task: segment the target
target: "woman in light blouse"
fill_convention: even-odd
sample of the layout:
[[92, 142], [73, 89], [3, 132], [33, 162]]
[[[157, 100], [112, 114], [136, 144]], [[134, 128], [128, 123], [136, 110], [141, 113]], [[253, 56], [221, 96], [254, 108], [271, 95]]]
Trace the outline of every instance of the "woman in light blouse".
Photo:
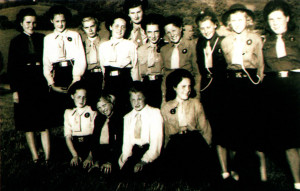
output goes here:
[[[211, 143], [211, 137], [212, 137], [210, 124], [206, 118], [202, 105], [198, 99], [194, 98], [195, 94], [194, 90], [192, 88], [194, 84], [194, 79], [190, 72], [184, 69], [177, 69], [169, 75], [166, 80], [167, 94], [166, 93], [167, 101], [163, 106], [161, 110], [165, 126], [165, 142], [164, 165], [169, 176], [174, 176], [175, 179], [179, 177], [186, 178], [193, 181], [193, 177], [199, 181], [199, 176], [205, 174], [206, 179], [210, 177], [206, 172], [210, 166], [208, 160], [210, 151], [209, 146]], [[213, 173], [213, 170], [209, 169], [209, 173]], [[202, 157], [198, 158], [200, 154]]]

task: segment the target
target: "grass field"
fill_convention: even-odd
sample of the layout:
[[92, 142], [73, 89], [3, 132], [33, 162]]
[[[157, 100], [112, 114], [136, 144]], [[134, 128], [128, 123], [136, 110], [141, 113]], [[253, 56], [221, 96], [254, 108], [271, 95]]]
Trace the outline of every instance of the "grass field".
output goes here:
[[[170, 185], [166, 185], [157, 178], [150, 182], [142, 182], [137, 180], [129, 181], [121, 181], [87, 172], [81, 169], [68, 167], [69, 161], [71, 157], [67, 149], [61, 128], [51, 129], [51, 163], [48, 167], [32, 165], [30, 152], [27, 146], [24, 134], [14, 130], [13, 111], [12, 94], [5, 86], [1, 85], [0, 92], [0, 99], [1, 111], [0, 115], [1, 123], [1, 186], [0, 191], [37, 191], [41, 190], [46, 191], [59, 190], [72, 191], [83, 190], [87, 191], [94, 190], [102, 191], [133, 190], [165, 191], [170, 190], [181, 190], [185, 191], [200, 190], [209, 190], [213, 191], [214, 189], [202, 183], [200, 179], [198, 186], [192, 186], [183, 181], [175, 182]], [[218, 183], [222, 190], [235, 191], [243, 190], [256, 191], [291, 191], [293, 187], [293, 182], [283, 151], [277, 151], [270, 153], [266, 153], [267, 157], [267, 168], [268, 180], [265, 184], [258, 181], [259, 178], [257, 158], [250, 153], [238, 155], [237, 161], [240, 165], [240, 180], [238, 183], [232, 180], [222, 181]], [[40, 144], [38, 135], [36, 141]]]

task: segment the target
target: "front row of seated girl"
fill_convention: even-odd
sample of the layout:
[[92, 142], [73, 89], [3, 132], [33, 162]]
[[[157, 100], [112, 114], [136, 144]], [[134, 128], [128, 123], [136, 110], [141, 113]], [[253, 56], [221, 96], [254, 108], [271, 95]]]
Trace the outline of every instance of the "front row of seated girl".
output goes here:
[[[197, 177], [202, 173], [210, 171], [207, 168], [209, 153], [209, 147], [212, 135], [210, 125], [206, 119], [202, 105], [198, 99], [191, 98], [196, 94], [192, 88], [194, 83], [194, 78], [187, 70], [181, 69], [176, 69], [168, 78], [167, 83], [167, 92], [171, 94], [173, 99], [167, 102], [163, 105], [161, 110], [157, 108], [152, 107], [147, 104], [147, 96], [141, 82], [133, 82], [129, 92], [130, 101], [132, 109], [129, 113], [125, 115], [123, 121], [123, 116], [117, 109], [122, 106], [115, 105], [115, 96], [104, 93], [98, 100], [96, 108], [99, 112], [93, 111], [90, 106], [86, 105], [87, 93], [84, 83], [80, 81], [73, 84], [69, 90], [75, 106], [73, 109], [67, 109], [64, 116], [65, 122], [64, 132], [68, 149], [72, 155], [70, 166], [76, 166], [81, 165], [89, 171], [99, 169], [102, 173], [107, 174], [119, 172], [122, 174], [152, 174], [160, 172], [165, 177], [173, 176], [172, 180], [181, 177]], [[201, 154], [201, 161], [198, 159]]]

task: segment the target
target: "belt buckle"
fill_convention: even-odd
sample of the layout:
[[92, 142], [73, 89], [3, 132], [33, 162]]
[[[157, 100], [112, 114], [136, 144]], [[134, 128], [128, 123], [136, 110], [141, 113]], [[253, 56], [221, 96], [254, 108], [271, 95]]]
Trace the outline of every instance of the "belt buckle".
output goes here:
[[78, 137], [78, 142], [84, 142], [84, 137]]
[[42, 64], [40, 62], [36, 62], [36, 66], [40, 66]]
[[288, 71], [280, 71], [279, 70], [278, 75], [280, 78], [284, 78], [288, 77], [289, 73]]
[[101, 69], [99, 68], [94, 68], [96, 69], [93, 69], [90, 71], [96, 73], [101, 72]]
[[67, 67], [68, 66], [68, 62], [66, 61], [61, 61], [60, 64], [61, 67]]
[[117, 69], [116, 71], [112, 71], [110, 72], [110, 76], [118, 76], [119, 75], [119, 71]]
[[156, 75], [147, 75], [149, 76], [149, 80], [152, 81], [156, 80]]
[[236, 78], [242, 78], [243, 76], [242, 77], [242, 72], [236, 72], [235, 75]]

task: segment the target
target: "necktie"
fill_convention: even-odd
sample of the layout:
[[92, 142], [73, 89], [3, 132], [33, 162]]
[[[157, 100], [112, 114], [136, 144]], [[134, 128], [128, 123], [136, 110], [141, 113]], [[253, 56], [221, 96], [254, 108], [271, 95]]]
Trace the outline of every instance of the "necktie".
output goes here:
[[64, 42], [63, 37], [62, 35], [59, 35], [57, 39], [58, 39], [58, 55], [60, 59], [65, 59], [66, 55]]
[[213, 67], [212, 58], [212, 50], [210, 45], [210, 41], [208, 39], [207, 44], [207, 45], [205, 49], [204, 48], [205, 62], [205, 67], [207, 68], [211, 68]]
[[153, 67], [155, 63], [155, 53], [156, 47], [150, 47], [148, 57], [148, 67]]
[[35, 54], [34, 44], [33, 43], [31, 36], [28, 36], [29, 41], [28, 48], [28, 53], [31, 54]]
[[138, 44], [138, 46], [141, 46], [143, 43], [143, 41], [141, 32], [141, 28], [139, 27], [138, 26], [135, 30], [135, 35], [134, 42], [135, 40]]
[[109, 118], [107, 118], [105, 122], [101, 131], [100, 142], [100, 144], [109, 144], [109, 128], [108, 124], [109, 122]]
[[118, 43], [119, 42], [112, 42], [111, 47], [113, 49], [111, 49], [109, 61], [112, 62], [116, 62], [117, 60], [117, 54], [116, 47]]
[[75, 111], [74, 126], [73, 128], [75, 132], [80, 132], [81, 130], [81, 116], [77, 110]]
[[179, 56], [179, 52], [178, 45], [174, 45], [174, 47], [171, 57], [171, 69], [178, 69], [179, 67], [179, 58], [180, 60]]
[[140, 139], [141, 137], [141, 126], [142, 128], [141, 114], [139, 113], [137, 113], [135, 117], [136, 119], [136, 121], [134, 131], [134, 135], [135, 139]]
[[233, 49], [232, 60], [232, 64], [244, 65], [243, 64], [243, 43], [241, 38], [240, 35], [237, 35], [233, 45], [234, 45]]
[[277, 35], [276, 48], [277, 57], [279, 58], [283, 57], [287, 55], [286, 53], [285, 44], [282, 38], [282, 35]]
[[89, 54], [88, 58], [88, 62], [89, 64], [93, 64], [97, 63], [97, 52], [95, 43], [92, 41], [91, 41]]
[[178, 115], [179, 127], [186, 127], [187, 125], [186, 117], [185, 113], [184, 106], [183, 107], [184, 102], [179, 102], [178, 107]]

